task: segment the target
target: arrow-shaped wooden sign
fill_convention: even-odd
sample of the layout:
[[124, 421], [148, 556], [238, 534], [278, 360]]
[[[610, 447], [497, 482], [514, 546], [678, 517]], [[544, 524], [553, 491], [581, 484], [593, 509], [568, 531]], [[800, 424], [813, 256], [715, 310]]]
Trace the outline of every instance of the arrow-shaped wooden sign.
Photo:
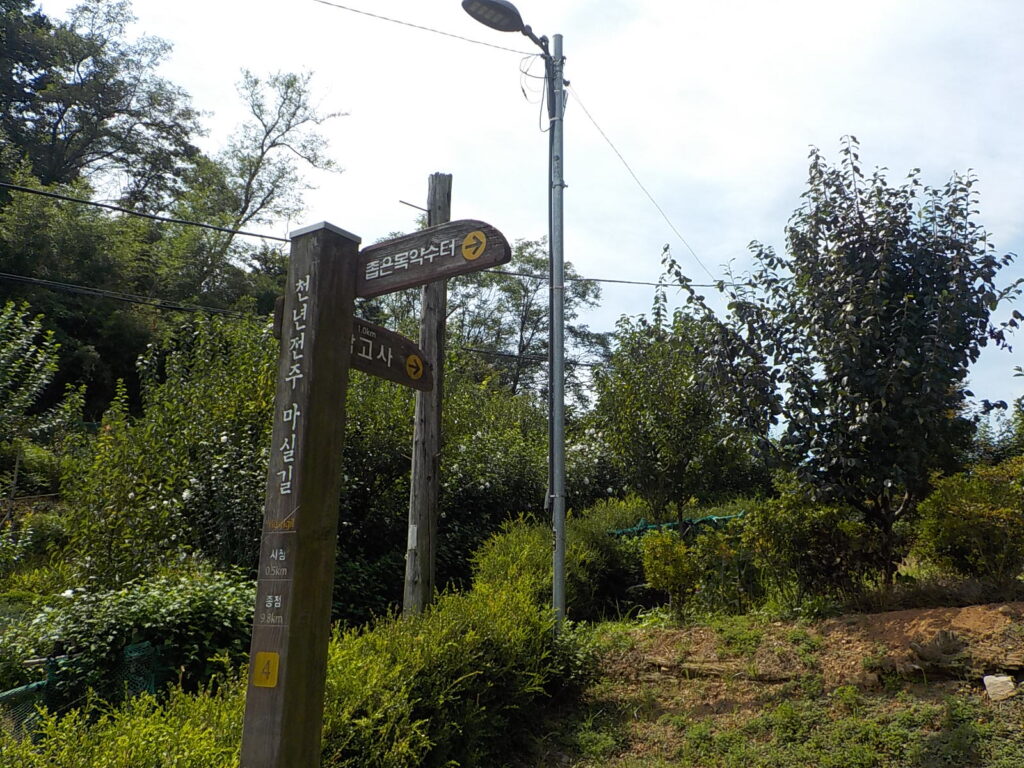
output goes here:
[[356, 289], [357, 296], [368, 298], [418, 286], [439, 280], [507, 263], [511, 258], [511, 248], [502, 233], [492, 226], [477, 220], [459, 220], [434, 227], [367, 247], [360, 252]]
[[411, 340], [389, 330], [359, 318], [354, 318], [350, 364], [353, 368], [418, 390], [429, 391], [433, 388], [433, 367], [425, 360], [423, 352]]
[[[426, 360], [424, 354], [414, 342], [399, 334], [360, 318], [353, 318], [350, 365], [355, 369], [405, 386], [424, 391], [432, 391], [434, 378], [432, 365]], [[274, 327], [274, 337], [281, 339], [284, 297], [279, 297], [275, 306]]]

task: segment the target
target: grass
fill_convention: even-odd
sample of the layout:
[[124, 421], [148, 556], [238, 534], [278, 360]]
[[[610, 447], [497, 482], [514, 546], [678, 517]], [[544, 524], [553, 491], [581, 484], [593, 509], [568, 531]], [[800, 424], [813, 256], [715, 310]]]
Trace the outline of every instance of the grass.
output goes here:
[[804, 665], [805, 672], [784, 683], [756, 683], [741, 676], [692, 680], [669, 672], [630, 674], [625, 663], [653, 646], [665, 657], [665, 633], [679, 632], [678, 643], [690, 648], [683, 631], [618, 623], [595, 628], [602, 653], [616, 657], [586, 694], [583, 704], [551, 727], [552, 734], [535, 766], [562, 765], [580, 768], [655, 768], [663, 767], [738, 768], [1018, 768], [1024, 764], [1024, 697], [992, 704], [977, 684], [948, 680], [925, 685], [905, 680], [873, 691], [849, 683], [826, 690], [818, 668], [821, 655], [829, 650], [824, 638], [802, 624], [761, 624], [750, 618], [716, 618], [691, 631], [694, 637], [713, 629], [712, 652], [739, 669], [771, 652]]

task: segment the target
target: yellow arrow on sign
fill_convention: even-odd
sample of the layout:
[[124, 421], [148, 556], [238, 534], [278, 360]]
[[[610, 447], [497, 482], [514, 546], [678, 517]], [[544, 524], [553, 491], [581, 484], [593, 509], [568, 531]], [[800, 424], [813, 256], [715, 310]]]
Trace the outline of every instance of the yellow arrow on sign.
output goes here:
[[419, 380], [424, 373], [425, 367], [420, 357], [414, 354], [410, 354], [407, 358], [405, 364], [405, 369], [408, 376], [414, 380]]
[[465, 259], [471, 261], [475, 260], [483, 253], [486, 248], [487, 240], [486, 236], [481, 230], [475, 230], [466, 235], [462, 243], [462, 254]]

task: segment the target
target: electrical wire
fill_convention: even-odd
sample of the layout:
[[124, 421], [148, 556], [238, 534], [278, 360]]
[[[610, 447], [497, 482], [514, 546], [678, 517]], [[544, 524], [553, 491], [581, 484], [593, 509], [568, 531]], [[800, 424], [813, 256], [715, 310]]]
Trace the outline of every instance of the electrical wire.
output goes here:
[[0, 280], [36, 285], [54, 290], [58, 290], [69, 293], [105, 298], [128, 303], [151, 306], [161, 309], [177, 311], [204, 312], [245, 318], [247, 314], [231, 310], [200, 305], [186, 305], [163, 299], [141, 296], [133, 294], [90, 287], [8, 273], [0, 272]]
[[[535, 363], [548, 363], [548, 359], [546, 356], [530, 355], [521, 355], [512, 353], [468, 347], [459, 347], [460, 350], [482, 355], [486, 355], [507, 358]], [[588, 368], [600, 367], [602, 363], [587, 363], [579, 361], [567, 360], [566, 365]]]
[[478, 40], [447, 32], [438, 29], [416, 24], [358, 9], [325, 0], [312, 0], [320, 4], [380, 20], [428, 32], [474, 44], [526, 56], [539, 55]]
[[224, 227], [215, 225], [136, 211], [110, 204], [78, 198], [56, 193], [4, 182], [0, 182], [0, 188], [5, 188], [14, 191], [82, 204], [114, 211], [142, 218], [164, 222], [192, 226], [237, 235], [241, 235], [282, 242], [291, 242], [286, 238]]
[[[632, 280], [584, 277], [571, 277], [567, 276], [562, 279], [567, 282], [592, 282], [606, 284], [617, 284], [658, 287], [664, 286], [671, 287], [670, 285], [663, 282], [640, 281]], [[540, 280], [548, 280], [550, 276], [493, 269], [483, 270], [493, 274], [517, 277], [530, 278]], [[689, 283], [689, 287], [706, 288], [731, 287], [745, 287], [749, 284], [724, 281], [718, 281], [710, 284]]]
[[[196, 227], [228, 233], [278, 241], [287, 243], [292, 241], [286, 238], [241, 230], [235, 230], [205, 223], [145, 213], [108, 204], [4, 182], [0, 182], [0, 188], [6, 188], [14, 191], [37, 195], [53, 199], [106, 209], [130, 215], [163, 222]], [[566, 282], [593, 282], [605, 284], [619, 284], [657, 287], [664, 284], [660, 282], [640, 281], [618, 279], [581, 277], [565, 277]], [[547, 280], [549, 276], [499, 270], [485, 270], [494, 274], [543, 280]], [[722, 286], [738, 287], [745, 284], [723, 281], [719, 281], [711, 284], [689, 284], [693, 287], [716, 288]]]
[[580, 98], [575, 89], [567, 84], [566, 88], [570, 91], [584, 113], [601, 136], [619, 159], [630, 175], [654, 206], [671, 229], [690, 253], [699, 266], [705, 271], [712, 280], [716, 280], [715, 276], [702, 261], [650, 192], [642, 182], [622, 154], [594, 118]]

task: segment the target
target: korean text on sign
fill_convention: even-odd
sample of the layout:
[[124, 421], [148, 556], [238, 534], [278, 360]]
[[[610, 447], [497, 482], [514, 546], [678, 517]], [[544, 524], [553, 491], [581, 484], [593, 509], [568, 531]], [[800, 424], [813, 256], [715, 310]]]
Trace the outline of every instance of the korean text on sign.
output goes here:
[[450, 239], [418, 249], [414, 248], [394, 255], [371, 260], [366, 263], [365, 277], [367, 281], [387, 276], [402, 270], [407, 270], [412, 266], [420, 266], [426, 263], [432, 264], [435, 258], [444, 258], [455, 254], [456, 239]]

